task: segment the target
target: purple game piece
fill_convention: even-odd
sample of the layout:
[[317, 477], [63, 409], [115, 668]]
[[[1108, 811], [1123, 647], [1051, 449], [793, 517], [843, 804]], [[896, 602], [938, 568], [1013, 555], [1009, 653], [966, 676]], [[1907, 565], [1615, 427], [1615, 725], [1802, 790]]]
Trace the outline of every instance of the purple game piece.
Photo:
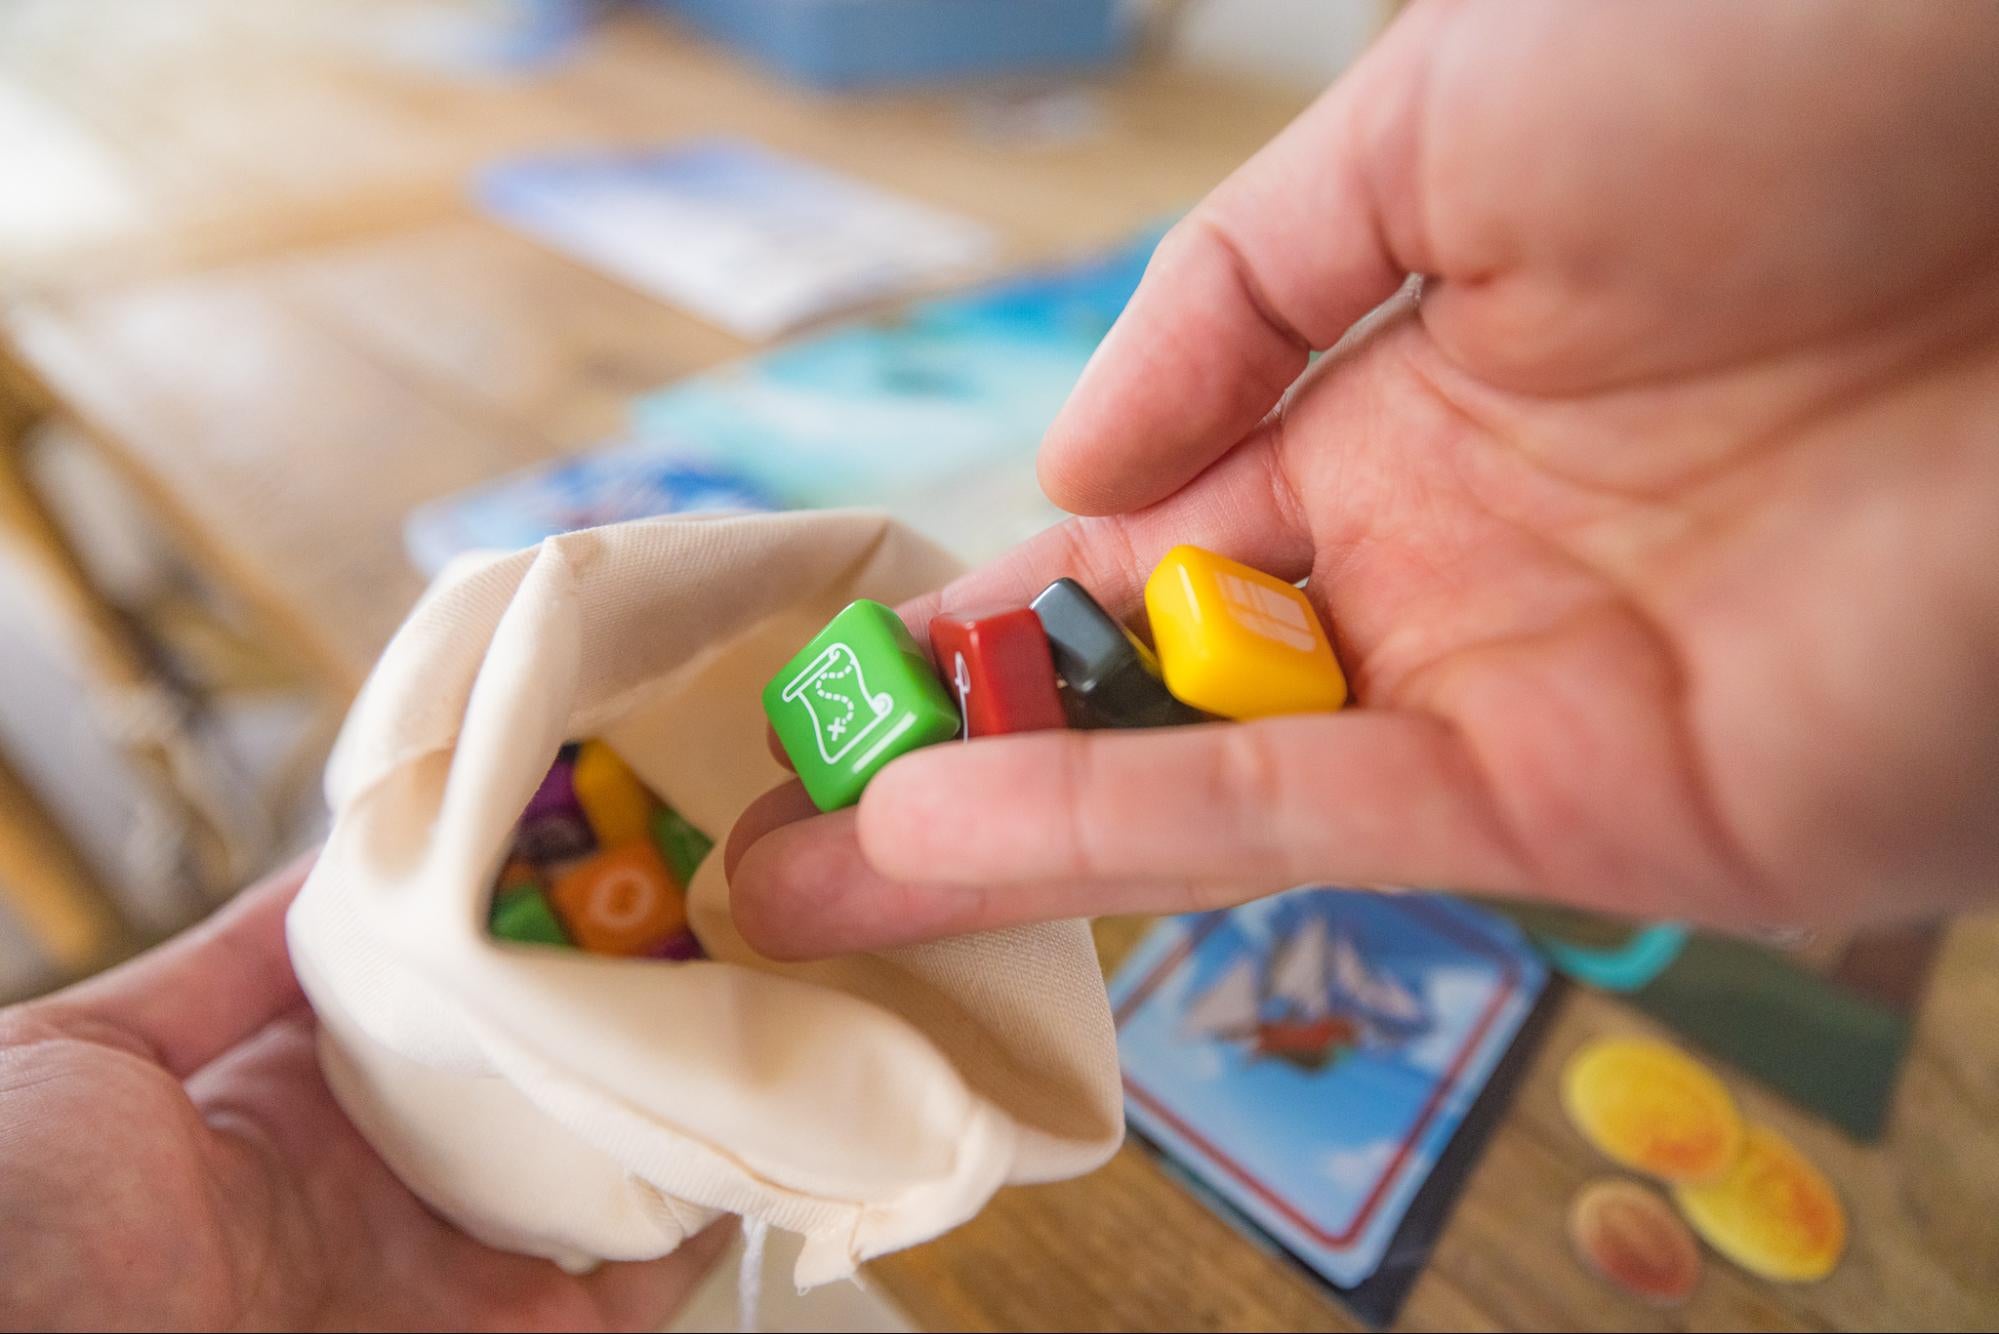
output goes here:
[[682, 930], [669, 937], [647, 953], [647, 957], [675, 961], [692, 961], [706, 958], [705, 952], [691, 931]]
[[558, 811], [535, 818], [525, 818], [515, 831], [514, 856], [542, 867], [587, 855], [595, 850], [595, 840], [581, 812]]
[[559, 757], [554, 761], [537, 790], [526, 805], [521, 817], [522, 824], [531, 823], [551, 816], [566, 815], [581, 818], [583, 814], [582, 808], [575, 794], [573, 782], [574, 766], [573, 759]]

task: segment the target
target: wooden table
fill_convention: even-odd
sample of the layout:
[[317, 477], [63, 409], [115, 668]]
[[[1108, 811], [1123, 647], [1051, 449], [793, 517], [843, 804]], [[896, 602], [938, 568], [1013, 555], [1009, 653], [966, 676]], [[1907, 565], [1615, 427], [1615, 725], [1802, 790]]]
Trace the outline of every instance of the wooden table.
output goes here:
[[[280, 20], [322, 6], [18, 0], [0, 13], [0, 88], [108, 163], [114, 199], [68, 240], [0, 232], [0, 283], [10, 295], [3, 342], [169, 524], [191, 557], [256, 611], [338, 697], [352, 690], [420, 587], [402, 553], [400, 522], [412, 504], [615, 433], [632, 395], [749, 350], [744, 344], [485, 222], [464, 204], [464, 174], [495, 155], [566, 143], [654, 141], [694, 132], [737, 132], [991, 222], [1020, 261], [1104, 243], [1195, 198], [1296, 112], [1299, 99], [1184, 73], [1142, 69], [1102, 84], [1103, 134], [1063, 147], [1006, 146], [968, 136], [960, 102], [938, 95], [826, 103], [638, 25], [620, 24], [573, 60], [529, 79], [453, 81], [419, 69], [301, 45]], [[1813, 1287], [1777, 1288], [1713, 1260], [1691, 1307], [1663, 1317], [1619, 1297], [1580, 1271], [1563, 1242], [1564, 1211], [1577, 1185], [1604, 1169], [1562, 1121], [1554, 1093], [1559, 1062], [1590, 1035], [1643, 1030], [1644, 1022], [1606, 998], [1572, 995], [1465, 1191], [1402, 1317], [1407, 1328], [1993, 1326], [1999, 1303], [1999, 922], [1965, 922], [1949, 935], [1886, 1142], [1866, 1150], [1733, 1075], [1747, 1110], [1792, 1135], [1837, 1181], [1853, 1211], [1853, 1247], [1835, 1276]], [[974, 1224], [872, 1267], [874, 1278], [923, 1325], [938, 1328], [1348, 1328], [1348, 1321], [1292, 1270], [1250, 1248], [1132, 1147], [1081, 1182], [1004, 1192]], [[1127, 950], [1138, 924], [1108, 921], [1098, 931], [1107, 964]], [[197, 37], [159, 38], [165, 9], [201, 15]]]
[[[160, 64], [117, 20], [57, 24], [40, 51], [31, 22], [10, 36], [0, 8], [0, 77], [84, 134], [103, 126], [101, 152], [131, 159], [133, 217], [109, 219], [68, 249], [0, 249], [0, 293], [14, 289], [7, 335], [29, 371], [83, 423], [207, 566], [244, 594], [339, 687], [356, 684], [419, 587], [399, 541], [402, 517], [413, 503], [593, 442], [622, 428], [632, 395], [753, 350], [752, 346], [576, 265], [476, 215], [464, 195], [473, 168], [508, 153], [572, 144], [649, 143], [696, 134], [740, 134], [990, 222], [1014, 262], [1087, 251], [1187, 205], [1296, 113], [1302, 98], [1182, 74], [1140, 73], [1101, 88], [1105, 132], [1068, 148], [1009, 147], [970, 135], [963, 99], [937, 95], [830, 103], [659, 35], [650, 24], [626, 24], [541, 78], [459, 82], [362, 57], [301, 50], [257, 7], [216, 4], [216, 39]], [[146, 0], [30, 0], [21, 12], [156, 13]], [[128, 37], [141, 79], [75, 38], [77, 28]]]

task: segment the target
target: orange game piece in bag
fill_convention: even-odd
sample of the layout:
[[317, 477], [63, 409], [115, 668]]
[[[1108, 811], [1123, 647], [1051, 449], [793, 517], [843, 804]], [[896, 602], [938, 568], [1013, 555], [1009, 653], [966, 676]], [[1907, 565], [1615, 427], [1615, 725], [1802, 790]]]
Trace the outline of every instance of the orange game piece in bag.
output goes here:
[[575, 944], [591, 952], [630, 956], [644, 955], [686, 927], [686, 912], [682, 893], [660, 855], [650, 842], [635, 842], [604, 851], [568, 867], [556, 880], [550, 898]]

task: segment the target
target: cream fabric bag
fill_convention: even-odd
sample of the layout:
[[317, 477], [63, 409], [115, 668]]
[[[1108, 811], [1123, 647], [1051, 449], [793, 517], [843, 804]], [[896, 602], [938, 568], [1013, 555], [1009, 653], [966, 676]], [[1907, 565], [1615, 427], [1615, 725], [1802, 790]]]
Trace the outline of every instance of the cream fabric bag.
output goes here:
[[734, 932], [719, 849], [690, 886], [691, 922], [714, 961], [674, 964], [496, 943], [484, 930], [487, 900], [517, 817], [564, 739], [601, 735], [668, 802], [720, 840], [748, 801], [784, 777], [765, 747], [759, 688], [839, 608], [860, 595], [893, 603], [944, 582], [955, 568], [941, 551], [880, 515], [820, 512], [635, 522], [558, 537], [522, 553], [461, 560], [422, 598], [383, 656], [350, 714], [327, 775], [333, 831], [287, 922], [293, 963], [322, 1024], [321, 1063], [340, 1104], [400, 1177], [438, 1211], [488, 1243], [577, 1265], [661, 1255], [723, 1211], [803, 1234], [801, 1286], [845, 1276], [865, 1258], [927, 1239], [972, 1217], [999, 1185], [1076, 1176], [1108, 1158], [1123, 1131], [1114, 1036], [1089, 934], [1073, 921], [801, 966], [761, 959]]

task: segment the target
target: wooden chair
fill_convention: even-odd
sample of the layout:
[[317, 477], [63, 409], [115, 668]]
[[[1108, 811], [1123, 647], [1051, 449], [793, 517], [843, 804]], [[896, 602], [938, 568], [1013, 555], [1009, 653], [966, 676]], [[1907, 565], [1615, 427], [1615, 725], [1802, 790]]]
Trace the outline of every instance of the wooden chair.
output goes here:
[[[39, 580], [77, 636], [95, 705], [132, 769], [165, 806], [179, 844], [176, 861], [190, 892], [187, 907], [191, 918], [237, 884], [269, 850], [247, 846], [242, 820], [231, 818], [196, 733], [202, 702], [186, 683], [176, 681], [144, 627], [104, 595], [34, 482], [28, 458], [50, 413], [49, 399], [0, 344], [0, 540]], [[72, 976], [100, 965], [117, 952], [125, 935], [121, 915], [13, 766], [0, 767], [0, 889], [44, 956]]]
[[93, 972], [126, 951], [134, 938], [112, 901], [104, 893], [29, 788], [0, 757], [0, 889], [14, 917], [50, 966], [45, 981], [56, 981]]

